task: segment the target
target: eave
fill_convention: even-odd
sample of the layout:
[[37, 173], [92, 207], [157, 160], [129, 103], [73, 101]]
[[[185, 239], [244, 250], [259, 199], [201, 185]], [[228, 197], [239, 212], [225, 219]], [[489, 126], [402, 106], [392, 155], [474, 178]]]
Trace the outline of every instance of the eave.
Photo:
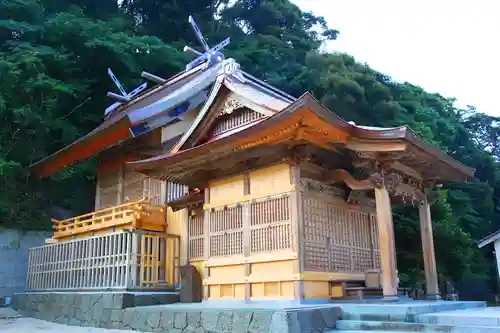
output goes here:
[[[145, 160], [127, 163], [129, 167], [136, 171], [148, 174], [154, 169], [169, 166], [176, 169], [190, 164], [192, 159], [198, 158], [204, 154], [216, 154], [229, 151], [236, 151], [253, 147], [264, 144], [272, 144], [286, 142], [308, 141], [323, 148], [335, 151], [335, 144], [340, 144], [360, 152], [364, 151], [361, 147], [354, 148], [351, 144], [362, 142], [370, 144], [371, 148], [382, 152], [390, 146], [390, 151], [413, 154], [414, 151], [424, 155], [434, 163], [447, 170], [443, 175], [444, 180], [455, 180], [462, 181], [473, 176], [474, 170], [461, 164], [434, 147], [430, 145], [417, 136], [406, 126], [394, 128], [373, 128], [358, 126], [345, 121], [316, 101], [310, 93], [306, 93], [289, 106], [272, 116], [245, 127], [237, 129], [229, 135], [217, 138], [201, 145], [174, 153], [165, 154]], [[427, 166], [422, 166], [429, 170], [433, 171]]]
[[478, 247], [481, 248], [482, 248], [494, 242], [499, 239], [500, 239], [500, 230], [496, 231], [496, 232], [489, 235], [482, 239], [478, 242]]
[[168, 205], [174, 212], [185, 208], [191, 206], [200, 204], [204, 202], [204, 191], [197, 189], [195, 189], [195, 190], [173, 201], [168, 203]]

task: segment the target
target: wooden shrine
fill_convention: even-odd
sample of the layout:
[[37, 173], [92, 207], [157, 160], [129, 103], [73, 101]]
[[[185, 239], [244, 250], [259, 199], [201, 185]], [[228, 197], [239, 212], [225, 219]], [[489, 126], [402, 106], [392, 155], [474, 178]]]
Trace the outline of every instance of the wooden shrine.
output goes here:
[[391, 203], [410, 204], [419, 210], [428, 297], [439, 296], [431, 221], [430, 206], [436, 198], [431, 190], [444, 182], [467, 180], [474, 172], [423, 140], [407, 127], [387, 128], [360, 126], [346, 122], [306, 93], [299, 98], [294, 98], [244, 72], [233, 59], [223, 59], [218, 52], [219, 58], [209, 57], [167, 80], [152, 76], [158, 85], [129, 98], [125, 95], [107, 115], [102, 125], [78, 141], [32, 166], [32, 171], [44, 177], [87, 157], [97, 156], [98, 162], [95, 212], [63, 221], [55, 220], [54, 236], [46, 246], [31, 250], [28, 290], [62, 290], [158, 288], [172, 286], [179, 282], [179, 265], [195, 265], [203, 278], [203, 299], [208, 300], [309, 300], [350, 296], [349, 291], [364, 288], [380, 289], [380, 294], [389, 299], [398, 297], [398, 281]]

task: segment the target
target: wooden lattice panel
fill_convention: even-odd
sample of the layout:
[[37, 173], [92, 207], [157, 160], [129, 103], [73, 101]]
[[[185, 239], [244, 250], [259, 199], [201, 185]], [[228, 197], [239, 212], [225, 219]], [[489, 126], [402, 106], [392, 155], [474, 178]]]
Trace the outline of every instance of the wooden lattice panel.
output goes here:
[[166, 202], [168, 203], [178, 199], [188, 193], [188, 187], [184, 185], [172, 182], [167, 182], [167, 189]]
[[29, 250], [29, 259], [27, 285], [27, 290], [57, 290], [80, 289], [118, 289], [127, 287], [127, 283], [130, 273], [132, 234], [128, 233], [117, 233], [107, 235], [38, 247]]
[[264, 199], [260, 201], [251, 202], [250, 213], [250, 252], [252, 253], [277, 251], [291, 248], [290, 197], [287, 195], [284, 196]]
[[372, 254], [374, 258], [375, 268], [379, 269], [380, 267], [380, 254], [379, 237], [377, 223], [376, 217], [374, 215], [370, 215], [370, 221], [371, 239], [373, 243], [373, 250], [374, 248], [373, 254]]
[[332, 203], [327, 201], [305, 196], [303, 200], [305, 265], [306, 270], [358, 273], [362, 273], [370, 269], [379, 267], [379, 257], [378, 236], [375, 217], [371, 214]]
[[188, 237], [189, 241], [188, 250], [190, 260], [202, 259], [204, 256], [204, 229], [203, 220], [204, 222], [203, 213], [198, 215], [194, 215], [189, 217], [188, 224]]
[[243, 126], [264, 117], [264, 115], [260, 113], [254, 111], [247, 108], [240, 108], [235, 110], [230, 114], [224, 114], [219, 116], [212, 132], [210, 136], [217, 136], [223, 133], [231, 130], [235, 128]]
[[154, 288], [167, 285], [173, 285], [180, 280], [180, 238], [177, 236], [153, 234], [141, 234], [138, 239], [139, 247], [138, 257], [141, 264], [139, 268], [139, 285], [143, 288]]
[[224, 207], [219, 209], [215, 209], [210, 211], [209, 225], [210, 257], [215, 257], [239, 255], [243, 253], [243, 209], [241, 205], [238, 205], [230, 207]]
[[328, 251], [325, 242], [307, 241], [304, 247], [304, 259], [306, 263], [306, 267], [310, 270], [317, 271], [329, 271], [329, 265]]

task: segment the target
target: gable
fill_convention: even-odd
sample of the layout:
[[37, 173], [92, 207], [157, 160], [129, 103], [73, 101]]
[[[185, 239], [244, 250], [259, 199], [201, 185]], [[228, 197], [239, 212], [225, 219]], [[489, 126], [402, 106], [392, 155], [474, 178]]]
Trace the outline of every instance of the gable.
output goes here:
[[267, 117], [267, 116], [251, 109], [233, 100], [229, 99], [216, 116], [214, 123], [208, 131], [206, 136], [199, 141], [210, 141], [220, 136], [227, 134], [232, 131], [250, 124]]
[[172, 148], [171, 153], [175, 153], [181, 150], [191, 148], [202, 143], [221, 136], [228, 135], [240, 129], [247, 127], [256, 122], [274, 115], [277, 111], [262, 104], [256, 103], [250, 99], [251, 95], [247, 94], [243, 95], [232, 91], [232, 87], [221, 82], [220, 86], [216, 85], [209, 98], [190, 128], [186, 132], [176, 145]]

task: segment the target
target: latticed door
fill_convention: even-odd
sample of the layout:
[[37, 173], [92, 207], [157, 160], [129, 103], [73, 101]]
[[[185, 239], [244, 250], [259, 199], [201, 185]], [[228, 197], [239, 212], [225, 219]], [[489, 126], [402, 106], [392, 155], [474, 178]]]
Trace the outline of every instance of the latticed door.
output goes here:
[[370, 269], [379, 268], [379, 257], [378, 234], [375, 215], [321, 200], [306, 197], [303, 201], [304, 221], [304, 232], [305, 266], [306, 270], [336, 272], [363, 273]]
[[179, 281], [180, 269], [180, 244], [179, 237], [170, 235], [148, 234], [142, 234], [139, 240], [139, 254], [140, 266], [139, 279], [141, 287], [157, 287], [161, 286], [172, 285]]

